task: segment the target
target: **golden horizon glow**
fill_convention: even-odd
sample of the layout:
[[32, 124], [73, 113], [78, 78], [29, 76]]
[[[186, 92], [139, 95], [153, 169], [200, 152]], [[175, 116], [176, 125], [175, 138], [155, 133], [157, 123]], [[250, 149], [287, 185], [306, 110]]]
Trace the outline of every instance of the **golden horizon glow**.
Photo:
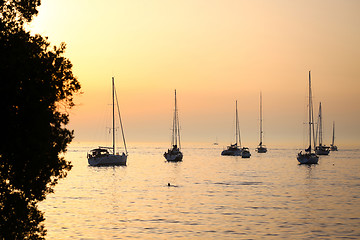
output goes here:
[[169, 139], [173, 104], [173, 90], [177, 88], [183, 141], [213, 141], [217, 136], [220, 142], [229, 142], [233, 141], [234, 101], [239, 100], [241, 136], [245, 145], [256, 144], [258, 140], [259, 104], [259, 92], [263, 91], [264, 143], [268, 145], [275, 142], [301, 142], [305, 114], [308, 70], [312, 70], [315, 110], [319, 101], [323, 104], [325, 140], [330, 144], [332, 121], [336, 122], [336, 141], [340, 144], [360, 144], [360, 129], [357, 125], [360, 119], [360, 70], [358, 66], [360, 54], [360, 17], [358, 13], [360, 1], [260, 1], [216, 1], [212, 0], [178, 1], [155, 0], [149, 1], [55, 1], [43, 0], [37, 17], [30, 25], [31, 32], [48, 36], [51, 43], [58, 45], [61, 41], [67, 44], [66, 56], [72, 61], [74, 73], [81, 82], [84, 94], [77, 98], [78, 106], [71, 111], [71, 126], [75, 131], [77, 140], [94, 140], [91, 134], [97, 127], [98, 110], [108, 104], [111, 76], [115, 77], [127, 138], [131, 141], [165, 141]]

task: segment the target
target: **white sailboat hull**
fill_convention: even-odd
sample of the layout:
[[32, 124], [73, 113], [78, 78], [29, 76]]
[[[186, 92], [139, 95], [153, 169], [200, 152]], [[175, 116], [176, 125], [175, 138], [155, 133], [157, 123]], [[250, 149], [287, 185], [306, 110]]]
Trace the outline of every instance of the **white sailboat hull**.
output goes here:
[[100, 166], [119, 165], [126, 165], [127, 159], [127, 155], [125, 155], [124, 153], [121, 155], [116, 155], [110, 154], [101, 156], [89, 157], [88, 160], [89, 165], [94, 166]]
[[300, 164], [317, 164], [318, 162], [319, 157], [316, 154], [312, 153], [308, 153], [302, 154], [304, 153], [299, 153], [297, 157], [297, 161], [298, 160]]

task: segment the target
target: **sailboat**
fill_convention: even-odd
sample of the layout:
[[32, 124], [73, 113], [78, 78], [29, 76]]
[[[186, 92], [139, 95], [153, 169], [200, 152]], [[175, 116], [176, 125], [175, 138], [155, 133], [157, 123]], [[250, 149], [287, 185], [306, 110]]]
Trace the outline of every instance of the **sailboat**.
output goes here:
[[[89, 165], [94, 166], [101, 166], [108, 165], [112, 166], [115, 165], [126, 165], [128, 153], [127, 151], [124, 133], [121, 118], [115, 87], [114, 80], [114, 76], [112, 79], [112, 134], [112, 141], [113, 147], [103, 147], [99, 146], [99, 147], [90, 151], [87, 156]], [[116, 128], [115, 123], [115, 98], [119, 117], [119, 119], [125, 152], [121, 153], [123, 154], [116, 153], [115, 129]]]
[[181, 151], [180, 152], [181, 147], [180, 138], [180, 127], [177, 107], [176, 90], [175, 91], [175, 106], [173, 120], [172, 136], [172, 140], [171, 144], [172, 148], [170, 149], [168, 149], [168, 151], [164, 153], [164, 156], [167, 161], [182, 161], [183, 157], [183, 155]]
[[330, 150], [333, 151], [338, 151], [338, 149], [336, 145], [334, 145], [335, 135], [335, 122], [333, 122], [333, 129], [332, 142], [330, 146]]
[[263, 133], [262, 128], [262, 94], [260, 91], [260, 142], [257, 148], [256, 149], [257, 152], [260, 153], [266, 153], [267, 151], [267, 150], [266, 146], [262, 144], [262, 137]]
[[313, 114], [312, 96], [311, 85], [311, 73], [309, 70], [309, 110], [308, 114], [309, 120], [308, 124], [309, 130], [309, 147], [306, 149], [304, 154], [301, 150], [300, 152], [297, 156], [297, 160], [302, 164], [317, 164], [319, 157], [315, 154], [317, 153], [312, 152], [312, 136], [314, 136]]
[[240, 135], [239, 120], [238, 115], [237, 100], [236, 103], [236, 110], [235, 129], [235, 142], [234, 144], [230, 144], [226, 149], [222, 151], [221, 155], [226, 156], [242, 156], [243, 158], [247, 158], [251, 156], [251, 155], [248, 148], [246, 147], [241, 148], [241, 140]]
[[322, 142], [323, 133], [322, 128], [322, 112], [321, 103], [320, 101], [319, 108], [318, 123], [317, 127], [317, 131], [319, 142], [318, 146], [315, 147], [315, 153], [318, 155], [328, 155], [330, 151], [330, 147], [323, 145]]
[[235, 131], [235, 142], [234, 144], [230, 144], [230, 146], [227, 146], [227, 149], [223, 150], [221, 154], [221, 155], [226, 156], [241, 156], [241, 144], [240, 133], [238, 116], [237, 101], [236, 102], [236, 112]]

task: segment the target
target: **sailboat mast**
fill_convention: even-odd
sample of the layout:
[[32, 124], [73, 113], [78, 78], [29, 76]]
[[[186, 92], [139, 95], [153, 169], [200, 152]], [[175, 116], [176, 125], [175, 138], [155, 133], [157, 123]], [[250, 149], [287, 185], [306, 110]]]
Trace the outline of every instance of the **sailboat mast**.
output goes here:
[[241, 141], [240, 132], [239, 121], [238, 114], [237, 99], [236, 102], [236, 124], [235, 122], [236, 126], [236, 144], [241, 147]]
[[311, 71], [309, 71], [309, 152], [311, 153], [311, 126], [312, 122], [311, 121], [312, 106], [311, 99]]
[[128, 154], [126, 144], [124, 132], [123, 127], [122, 120], [121, 116], [120, 111], [118, 100], [117, 91], [116, 93], [116, 88], [114, 89], [115, 95], [117, 108], [119, 117], [119, 119], [121, 130], [123, 141], [125, 151], [126, 155]]
[[[175, 118], [176, 117], [175, 108], [173, 114], [172, 130], [171, 146], [174, 146], [175, 144], [175, 130], [176, 126], [174, 125], [176, 125]], [[176, 89], [175, 91], [175, 97], [176, 95]]]
[[237, 99], [236, 101], [236, 124], [235, 122], [236, 126], [236, 132], [235, 130], [236, 136], [236, 143], [238, 146], [238, 116], [237, 103]]
[[335, 126], [335, 122], [333, 122], [333, 132], [332, 141], [332, 145], [334, 145], [334, 140]]
[[313, 141], [313, 145], [315, 149], [316, 144], [315, 131], [314, 116], [314, 110], [312, 96], [312, 91], [311, 94], [311, 121], [312, 129]]
[[[178, 142], [178, 146], [179, 150], [181, 148], [180, 137], [180, 128], [179, 119], [177, 105], [176, 97], [175, 98], [176, 104], [175, 102], [176, 108], [176, 115], [177, 131]], [[174, 94], [176, 95], [176, 93]]]
[[177, 126], [178, 128], [177, 123], [177, 108], [176, 93], [176, 88], [175, 90], [175, 107], [174, 111], [173, 126], [173, 145], [177, 145], [177, 135], [178, 133]]
[[323, 145], [322, 144], [322, 112], [321, 103], [320, 101], [319, 110], [319, 146]]
[[115, 114], [115, 106], [114, 101], [115, 97], [114, 84], [114, 77], [112, 77], [112, 116], [113, 120], [112, 118], [113, 132], [113, 154], [115, 154], [115, 116], [114, 118]]
[[262, 92], [260, 92], [260, 147], [262, 144], [262, 133], [263, 135], [262, 126]]

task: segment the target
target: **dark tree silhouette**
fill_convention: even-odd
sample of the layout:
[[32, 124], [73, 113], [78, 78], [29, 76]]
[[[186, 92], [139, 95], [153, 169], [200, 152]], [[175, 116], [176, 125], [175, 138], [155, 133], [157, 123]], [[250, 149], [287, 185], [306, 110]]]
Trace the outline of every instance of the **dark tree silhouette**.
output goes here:
[[24, 28], [24, 23], [31, 21], [32, 17], [38, 13], [36, 9], [40, 4], [40, 0], [0, 0], [0, 125], [2, 129], [0, 134], [0, 239], [43, 239], [46, 233], [42, 223], [44, 220], [43, 213], [37, 209], [37, 203], [45, 199], [47, 193], [51, 193], [58, 180], [66, 176], [73, 165], [62, 156], [73, 137], [73, 131], [66, 129], [69, 119], [67, 110], [74, 106], [73, 97], [80, 89], [80, 84], [73, 75], [71, 62], [63, 56], [65, 48], [64, 42], [58, 47], [50, 48], [50, 44], [47, 39], [39, 35], [32, 36]]

